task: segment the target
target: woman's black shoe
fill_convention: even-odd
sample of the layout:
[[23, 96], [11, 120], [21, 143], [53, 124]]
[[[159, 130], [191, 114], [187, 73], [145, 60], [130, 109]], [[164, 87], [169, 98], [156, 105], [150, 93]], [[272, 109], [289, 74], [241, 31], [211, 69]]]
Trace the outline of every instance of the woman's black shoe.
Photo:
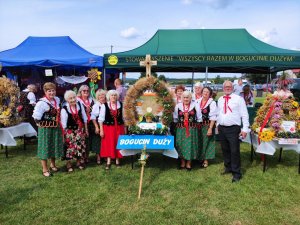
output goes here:
[[191, 171], [193, 169], [190, 167], [186, 167], [187, 172], [188, 171]]

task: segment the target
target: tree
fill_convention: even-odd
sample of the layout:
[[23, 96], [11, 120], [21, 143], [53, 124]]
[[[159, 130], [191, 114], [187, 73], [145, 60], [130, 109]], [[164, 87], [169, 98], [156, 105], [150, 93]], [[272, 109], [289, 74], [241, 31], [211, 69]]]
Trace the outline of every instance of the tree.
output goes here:
[[[249, 83], [262, 84], [267, 83], [267, 78], [270, 74], [254, 74], [250, 73], [248, 74], [244, 74], [244, 76], [251, 82]], [[276, 77], [276, 73], [272, 73], [274, 74], [271, 74], [271, 79], [270, 81], [270, 77], [269, 76], [269, 81], [270, 83], [273, 78], [274, 80]]]
[[[145, 72], [141, 72], [140, 75], [139, 79], [145, 77], [146, 75], [146, 73]], [[157, 78], [158, 76], [159, 75], [155, 72], [152, 72], [151, 75]]]
[[192, 79], [188, 78], [187, 80], [186, 78], [186, 84], [192, 84]]
[[166, 77], [162, 74], [158, 76], [158, 80], [162, 81], [167, 82]]
[[221, 75], [217, 75], [215, 79], [214, 80], [215, 85], [216, 84], [220, 84], [224, 82], [221, 81], [223, 81], [220, 76]]

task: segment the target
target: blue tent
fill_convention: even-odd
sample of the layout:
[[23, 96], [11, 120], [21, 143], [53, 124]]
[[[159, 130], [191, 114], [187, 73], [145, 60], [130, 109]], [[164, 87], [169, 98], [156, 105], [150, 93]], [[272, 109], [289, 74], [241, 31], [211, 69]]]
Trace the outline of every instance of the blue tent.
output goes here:
[[95, 67], [103, 67], [103, 57], [92, 54], [81, 47], [72, 40], [69, 36], [51, 37], [32, 37], [30, 36], [19, 45], [15, 48], [7, 50], [0, 52], [0, 62], [3, 67], [35, 66], [47, 67], [60, 66], [72, 66]]

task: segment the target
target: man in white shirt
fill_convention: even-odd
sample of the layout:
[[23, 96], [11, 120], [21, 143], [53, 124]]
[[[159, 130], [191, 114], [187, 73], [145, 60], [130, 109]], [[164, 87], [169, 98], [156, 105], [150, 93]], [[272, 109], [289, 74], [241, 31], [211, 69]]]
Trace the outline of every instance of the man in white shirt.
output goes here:
[[[244, 99], [232, 92], [233, 92], [233, 86], [232, 82], [227, 80], [223, 83], [224, 96], [221, 96], [218, 101], [218, 114], [217, 123], [220, 141], [223, 154], [225, 170], [222, 174], [232, 173], [233, 177], [231, 182], [238, 182], [242, 177], [241, 171], [240, 148], [240, 143], [239, 138], [245, 138], [249, 129], [249, 117], [246, 105]], [[243, 127], [241, 128], [241, 122]]]

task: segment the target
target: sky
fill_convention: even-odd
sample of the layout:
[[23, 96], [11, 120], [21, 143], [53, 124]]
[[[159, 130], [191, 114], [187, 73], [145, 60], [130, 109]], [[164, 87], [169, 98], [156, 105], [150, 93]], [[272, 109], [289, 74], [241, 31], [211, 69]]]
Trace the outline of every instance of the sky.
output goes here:
[[[158, 29], [209, 29], [244, 28], [252, 35], [262, 41], [281, 48], [300, 50], [300, 0], [154, 0], [150, 1], [136, 0], [0, 0], [0, 51], [14, 48], [29, 36], [69, 36], [82, 47], [94, 54], [101, 55], [105, 53], [126, 51], [141, 46], [151, 38]], [[163, 73], [168, 77], [175, 77], [172, 73]], [[136, 77], [138, 74], [127, 74], [127, 77]], [[182, 76], [190, 78], [192, 74], [183, 74]], [[203, 78], [203, 74], [199, 73], [195, 77]], [[209, 74], [210, 78], [221, 74]]]

